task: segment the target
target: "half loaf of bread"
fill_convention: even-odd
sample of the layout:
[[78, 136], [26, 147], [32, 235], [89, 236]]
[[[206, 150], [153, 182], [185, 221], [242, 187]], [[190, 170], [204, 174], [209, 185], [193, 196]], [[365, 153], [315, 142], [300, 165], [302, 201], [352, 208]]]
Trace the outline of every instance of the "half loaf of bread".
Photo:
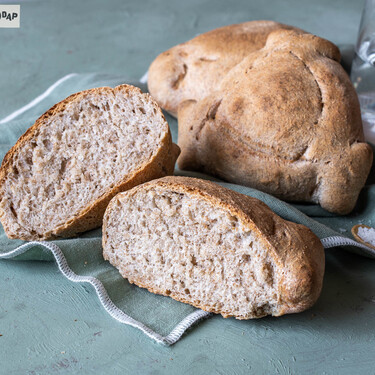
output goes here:
[[173, 173], [175, 161], [179, 153], [178, 147], [172, 143], [169, 127], [158, 105], [148, 94], [143, 94], [138, 88], [128, 85], [122, 85], [113, 89], [109, 87], [96, 88], [74, 94], [54, 106], [38, 119], [34, 125], [23, 135], [5, 157], [0, 170], [0, 219], [8, 237], [26, 240], [44, 240], [60, 236], [67, 237], [100, 226], [106, 206], [112, 197], [119, 192], [129, 189], [141, 183]]
[[262, 48], [265, 44], [269, 33], [279, 29], [303, 31], [293, 27], [272, 21], [251, 21], [245, 23], [230, 25], [215, 29], [197, 36], [191, 40], [173, 47], [159, 55], [151, 64], [148, 74], [148, 87], [151, 94], [163, 109], [177, 117], [178, 105], [186, 100], [198, 100], [202, 99], [216, 89], [227, 72], [250, 53]]
[[239, 319], [257, 318], [268, 315], [278, 316], [302, 311], [313, 305], [321, 292], [324, 269], [324, 251], [320, 241], [308, 228], [282, 219], [274, 213], [261, 201], [224, 188], [211, 182], [185, 177], [165, 177], [139, 186], [129, 191], [118, 194], [110, 203], [103, 219], [103, 240], [104, 258], [117, 267], [124, 278], [155, 293], [165, 295], [208, 311], [221, 314], [225, 317], [233, 316]]

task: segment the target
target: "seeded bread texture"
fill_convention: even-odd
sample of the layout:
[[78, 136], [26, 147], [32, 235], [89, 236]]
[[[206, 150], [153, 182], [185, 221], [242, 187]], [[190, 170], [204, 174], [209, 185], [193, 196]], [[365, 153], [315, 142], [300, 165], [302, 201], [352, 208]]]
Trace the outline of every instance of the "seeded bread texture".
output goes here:
[[185, 177], [165, 177], [139, 186], [131, 190], [117, 195], [110, 203], [105, 214], [103, 224], [103, 254], [105, 259], [118, 268], [124, 278], [155, 293], [165, 295], [208, 311], [221, 314], [225, 317], [233, 316], [239, 319], [257, 318], [268, 315], [278, 316], [302, 311], [314, 305], [321, 291], [324, 269], [324, 251], [319, 239], [306, 227], [286, 221], [275, 214], [261, 201], [224, 188], [211, 182]]
[[249, 55], [231, 70], [214, 93], [199, 101], [187, 101], [180, 105], [178, 114], [179, 126], [179, 145], [182, 151], [177, 163], [181, 169], [197, 170], [218, 176], [225, 180], [256, 188], [288, 201], [304, 201], [317, 203], [327, 210], [339, 214], [347, 214], [354, 208], [360, 191], [364, 185], [372, 164], [372, 149], [364, 140], [360, 109], [356, 92], [348, 76], [339, 63], [340, 55], [338, 48], [328, 41], [310, 34], [298, 34], [292, 31], [278, 30], [271, 33], [264, 48]]
[[141, 183], [173, 173], [175, 161], [179, 153], [178, 147], [172, 143], [169, 127], [159, 107], [149, 95], [130, 85], [122, 85], [113, 89], [108, 87], [97, 88], [77, 93], [57, 104], [40, 117], [36, 122], [18, 141], [5, 157], [0, 170], [0, 219], [8, 237], [26, 240], [43, 240], [61, 236], [68, 237], [100, 226], [106, 206], [112, 197], [119, 192], [129, 189]]
[[251, 21], [244, 23], [226, 26], [199, 35], [191, 40], [176, 46], [160, 54], [151, 64], [148, 74], [148, 86], [150, 94], [154, 97], [161, 107], [173, 115], [177, 115], [178, 107], [184, 100], [198, 100], [202, 99], [216, 89], [227, 72], [250, 53], [260, 49], [265, 45], [268, 34], [276, 29], [290, 29], [302, 31], [294, 27], [271, 21]]

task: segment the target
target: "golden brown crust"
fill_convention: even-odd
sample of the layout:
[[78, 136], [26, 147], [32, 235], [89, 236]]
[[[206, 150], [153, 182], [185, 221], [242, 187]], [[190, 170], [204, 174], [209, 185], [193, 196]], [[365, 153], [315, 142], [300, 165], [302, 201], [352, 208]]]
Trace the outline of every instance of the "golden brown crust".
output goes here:
[[[208, 201], [214, 206], [223, 208], [241, 220], [253, 231], [257, 234], [277, 266], [277, 270], [280, 274], [279, 288], [280, 300], [276, 316], [303, 311], [313, 305], [319, 297], [322, 287], [325, 263], [323, 246], [318, 238], [305, 226], [287, 221], [277, 215], [265, 204], [259, 200], [222, 187], [212, 182], [194, 178], [172, 176], [150, 181], [116, 197], [109, 204], [105, 215], [109, 215], [111, 208], [123, 194], [134, 195], [140, 189], [150, 190], [155, 189], [167, 189], [191, 195]], [[177, 294], [172, 291], [159, 290], [141, 280], [133, 279], [130, 282], [147, 289], [154, 293], [165, 295], [180, 301], [188, 303], [203, 310], [221, 314], [225, 317], [234, 316], [239, 319], [245, 318], [228, 311], [214, 310], [205, 305], [204, 301], [189, 300], [184, 296]], [[107, 227], [105, 218], [103, 224], [103, 240], [104, 258], [108, 260], [105, 252]], [[265, 316], [260, 312], [257, 317]]]
[[[109, 188], [104, 194], [71, 218], [69, 221], [40, 236], [31, 234], [20, 239], [31, 241], [32, 240], [47, 240], [59, 237], [69, 237], [77, 235], [79, 233], [99, 227], [102, 223], [102, 219], [106, 208], [109, 202], [117, 193], [130, 189], [135, 186], [150, 180], [164, 176], [173, 174], [175, 162], [180, 152], [179, 147], [172, 143], [171, 135], [168, 126], [168, 132], [166, 136], [162, 141], [162, 145], [153, 158], [139, 167], [139, 169], [116, 184], [113, 188]], [[65, 107], [74, 100], [80, 100], [80, 98], [88, 94], [98, 94], [109, 91], [123, 91], [137, 95], [141, 94], [147, 96], [153, 103], [156, 109], [166, 122], [165, 118], [160, 108], [150, 95], [142, 93], [140, 89], [130, 85], [121, 85], [114, 88], [108, 87], [95, 88], [79, 92], [72, 95], [63, 100], [52, 107], [40, 117], [36, 121], [19, 139], [15, 145], [11, 148], [5, 156], [0, 168], [0, 202], [4, 193], [2, 188], [9, 172], [12, 170], [12, 163], [22, 146], [31, 140], [38, 134], [38, 130], [48, 118], [64, 111]], [[3, 211], [0, 211], [0, 219], [6, 233], [9, 238], [20, 238], [17, 234], [11, 231]]]
[[286, 200], [316, 202], [329, 211], [341, 214], [349, 213], [353, 209], [360, 191], [364, 185], [372, 163], [372, 149], [364, 140], [359, 104], [356, 93], [346, 73], [338, 62], [340, 55], [336, 45], [310, 34], [297, 34], [292, 31], [279, 30], [271, 33], [264, 48], [251, 54], [231, 70], [222, 81], [218, 90], [199, 102], [189, 100], [179, 107], [179, 144], [182, 150], [178, 163], [181, 169], [199, 170], [219, 176], [226, 180], [262, 190]]
[[186, 100], [201, 100], [217, 88], [221, 80], [230, 69], [238, 63], [251, 52], [258, 50], [264, 46], [269, 33], [277, 29], [300, 30], [294, 27], [271, 21], [251, 21], [243, 23], [226, 26], [201, 34], [189, 41], [178, 45], [162, 53], [154, 60], [149, 69], [148, 76], [148, 87], [151, 94], [163, 109], [176, 116], [179, 104]]

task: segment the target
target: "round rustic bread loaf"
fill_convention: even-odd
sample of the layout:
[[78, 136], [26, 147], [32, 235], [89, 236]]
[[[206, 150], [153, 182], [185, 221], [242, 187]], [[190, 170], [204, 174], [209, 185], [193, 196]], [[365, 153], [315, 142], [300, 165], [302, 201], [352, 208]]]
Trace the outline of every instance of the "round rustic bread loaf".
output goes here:
[[200, 101], [185, 101], [179, 108], [179, 144], [182, 151], [177, 163], [181, 169], [198, 170], [221, 177], [226, 180], [259, 189], [286, 200], [314, 202], [331, 212], [346, 214], [352, 210], [369, 173], [372, 162], [372, 149], [364, 140], [360, 109], [356, 92], [348, 76], [339, 63], [340, 56], [338, 48], [330, 42], [310, 34], [302, 34], [292, 31], [278, 30], [271, 33], [264, 48], [247, 56], [227, 74], [216, 91]]

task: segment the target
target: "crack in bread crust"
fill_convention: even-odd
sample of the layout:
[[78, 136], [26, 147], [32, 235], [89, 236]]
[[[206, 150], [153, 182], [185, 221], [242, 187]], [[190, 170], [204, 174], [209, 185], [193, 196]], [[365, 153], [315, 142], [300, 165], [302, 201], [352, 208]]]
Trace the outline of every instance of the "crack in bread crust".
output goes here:
[[184, 62], [182, 65], [182, 72], [180, 72], [176, 78], [172, 83], [172, 85], [171, 85], [174, 90], [177, 90], [184, 79], [187, 73], [188, 68], [186, 64]]
[[319, 93], [321, 106], [320, 110], [320, 114], [319, 119], [315, 120], [314, 123], [314, 124], [318, 124], [320, 120], [320, 119], [323, 115], [324, 105], [323, 96], [321, 88], [313, 72], [305, 61], [292, 51], [289, 51], [289, 53], [301, 62], [309, 72], [313, 78], [315, 82]]

